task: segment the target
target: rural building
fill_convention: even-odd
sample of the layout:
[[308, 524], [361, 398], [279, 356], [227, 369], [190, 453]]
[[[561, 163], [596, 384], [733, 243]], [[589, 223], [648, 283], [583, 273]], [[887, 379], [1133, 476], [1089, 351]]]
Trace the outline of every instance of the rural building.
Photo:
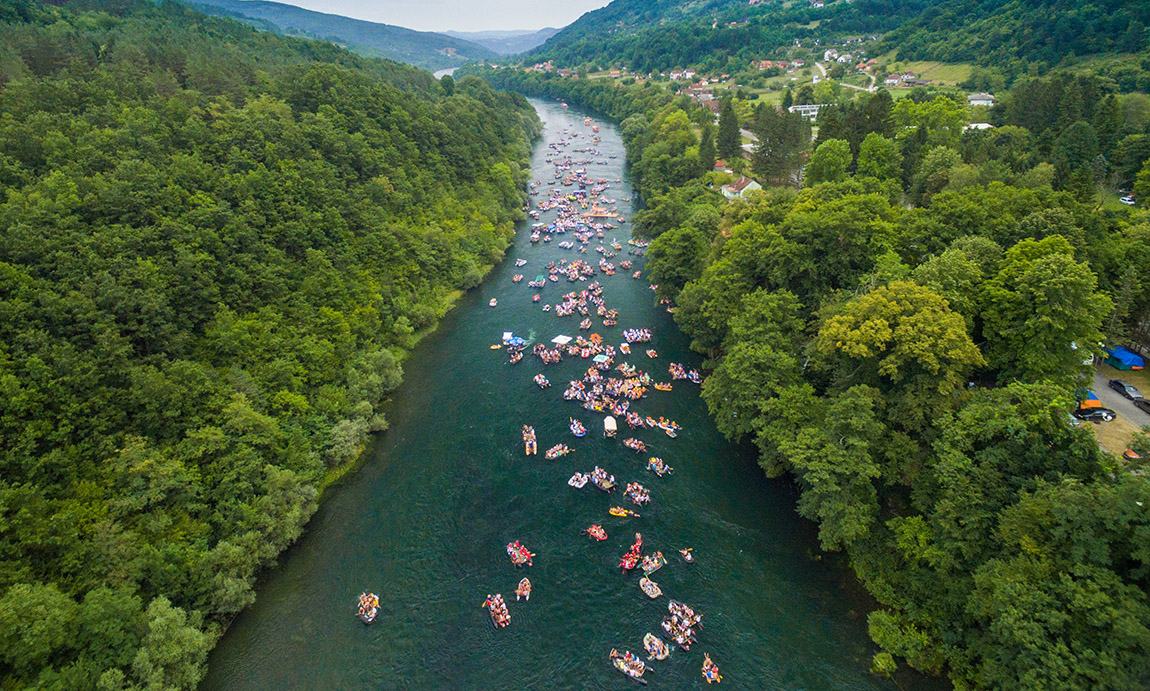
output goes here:
[[761, 185], [755, 181], [745, 176], [741, 176], [733, 183], [722, 186], [721, 191], [724, 196], [729, 200], [744, 198], [750, 192], [763, 189]]

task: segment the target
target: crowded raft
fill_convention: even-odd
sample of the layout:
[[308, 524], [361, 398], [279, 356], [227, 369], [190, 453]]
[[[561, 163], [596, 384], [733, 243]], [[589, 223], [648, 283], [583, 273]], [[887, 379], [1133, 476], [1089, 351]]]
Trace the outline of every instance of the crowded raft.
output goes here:
[[370, 624], [374, 622], [378, 614], [380, 608], [378, 595], [372, 593], [368, 593], [364, 592], [359, 596], [358, 605], [358, 616], [361, 621], [366, 624]]

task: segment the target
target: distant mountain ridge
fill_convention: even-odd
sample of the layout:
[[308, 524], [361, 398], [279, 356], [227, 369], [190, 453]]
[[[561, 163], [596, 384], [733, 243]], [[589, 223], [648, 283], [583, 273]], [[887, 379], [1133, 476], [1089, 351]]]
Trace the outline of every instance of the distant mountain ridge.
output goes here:
[[522, 53], [537, 47], [558, 33], [562, 29], [549, 27], [538, 30], [498, 31], [467, 32], [449, 31], [442, 32], [449, 36], [473, 42], [500, 54], [507, 55]]
[[490, 60], [498, 57], [496, 52], [474, 42], [440, 33], [415, 31], [401, 27], [308, 10], [291, 5], [260, 0], [186, 0], [188, 4], [211, 14], [252, 19], [252, 24], [260, 28], [275, 27], [282, 33], [332, 41], [362, 54], [395, 60], [433, 71], [446, 68], [457, 67], [471, 60]]

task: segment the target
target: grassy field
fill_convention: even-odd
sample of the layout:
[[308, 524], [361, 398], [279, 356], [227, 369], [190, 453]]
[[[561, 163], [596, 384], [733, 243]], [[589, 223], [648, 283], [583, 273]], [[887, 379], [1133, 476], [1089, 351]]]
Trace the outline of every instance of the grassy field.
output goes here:
[[973, 68], [971, 64], [957, 63], [948, 63], [920, 61], [901, 63], [902, 71], [909, 71], [918, 74], [924, 79], [929, 79], [936, 84], [946, 86], [953, 86], [969, 78]]

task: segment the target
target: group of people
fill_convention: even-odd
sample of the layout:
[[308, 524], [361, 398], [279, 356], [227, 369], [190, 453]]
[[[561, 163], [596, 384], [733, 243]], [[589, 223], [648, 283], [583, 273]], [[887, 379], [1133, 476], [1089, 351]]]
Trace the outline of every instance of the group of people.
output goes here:
[[628, 438], [623, 441], [624, 446], [637, 452], [645, 452], [647, 449], [646, 444], [642, 441], [635, 438]]
[[379, 609], [379, 599], [376, 594], [363, 592], [359, 597], [358, 604], [358, 616], [366, 623], [371, 623], [375, 618]]
[[635, 505], [643, 505], [651, 501], [649, 493], [647, 489], [637, 482], [627, 483], [625, 493], [632, 501]]
[[643, 541], [641, 534], [637, 532], [635, 535], [635, 540], [629, 550], [621, 559], [619, 566], [625, 570], [629, 571], [635, 568], [642, 557], [641, 553]]
[[561, 443], [552, 447], [545, 452], [545, 458], [548, 460], [555, 460], [562, 456], [571, 452], [571, 449], [566, 445]]
[[623, 331], [622, 336], [629, 344], [647, 342], [651, 340], [652, 336], [652, 332], [648, 329], [627, 329]]
[[678, 363], [670, 363], [669, 368], [669, 372], [674, 380], [688, 380], [697, 384], [701, 384], [701, 378], [697, 370], [692, 369], [688, 370]]
[[534, 428], [524, 424], [522, 430], [523, 439], [525, 446], [525, 455], [533, 455], [537, 454], [537, 447], [536, 434]]
[[615, 476], [609, 474], [599, 466], [595, 466], [593, 470], [590, 474], [591, 480], [596, 486], [607, 491], [611, 490], [615, 482]]
[[673, 468], [666, 464], [661, 458], [652, 456], [649, 460], [647, 466], [648, 469], [653, 471], [660, 477], [662, 477], [668, 473], [673, 471]]
[[482, 606], [488, 609], [495, 625], [500, 628], [506, 627], [511, 622], [511, 617], [506, 605], [501, 595], [497, 593], [494, 595], [488, 594]]
[[532, 567], [532, 559], [535, 555], [517, 540], [507, 545], [507, 552], [513, 564], [517, 566], [524, 564]]

